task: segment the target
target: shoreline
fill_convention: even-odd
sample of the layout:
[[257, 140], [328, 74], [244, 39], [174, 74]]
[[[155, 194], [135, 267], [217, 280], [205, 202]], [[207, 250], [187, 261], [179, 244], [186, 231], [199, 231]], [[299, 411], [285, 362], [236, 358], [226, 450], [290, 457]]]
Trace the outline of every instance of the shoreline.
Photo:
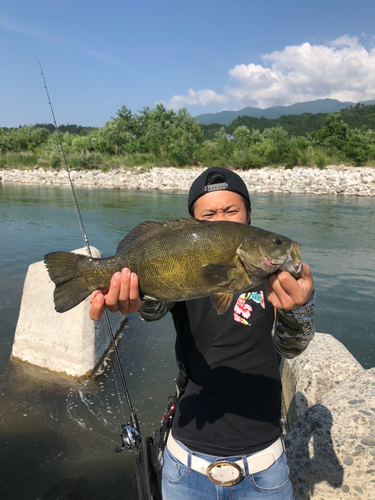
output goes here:
[[[263, 167], [258, 169], [244, 170], [234, 170], [242, 177], [251, 193], [269, 193], [331, 195], [362, 196], [375, 196], [375, 168], [369, 167], [350, 167], [342, 165], [330, 165], [322, 169], [315, 167], [296, 167], [292, 169]], [[176, 190], [187, 191], [195, 178], [205, 169], [200, 167], [180, 168], [170, 167], [166, 168], [158, 167], [147, 169], [143, 167], [128, 168], [120, 167], [104, 173], [100, 170], [79, 171], [71, 169], [70, 174], [75, 187], [151, 190]], [[36, 167], [30, 170], [12, 169], [0, 169], [0, 184], [25, 184], [45, 186], [64, 186], [70, 183], [65, 169], [58, 170], [46, 169]]]

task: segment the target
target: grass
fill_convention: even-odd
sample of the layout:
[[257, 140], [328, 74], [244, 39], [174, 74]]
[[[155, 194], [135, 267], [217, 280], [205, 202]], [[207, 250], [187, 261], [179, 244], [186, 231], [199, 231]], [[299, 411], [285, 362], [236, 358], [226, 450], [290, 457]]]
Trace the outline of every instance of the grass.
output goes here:
[[[66, 154], [67, 166], [72, 170], [90, 170], [99, 169], [103, 172], [107, 172], [115, 168], [123, 167], [128, 168], [140, 167], [144, 172], [154, 167], [177, 167], [165, 157], [157, 157], [151, 153], [144, 154], [140, 153], [121, 155], [112, 155], [93, 152], [84, 153], [72, 153]], [[353, 165], [353, 162], [344, 159], [338, 155], [329, 154], [327, 150], [310, 148], [304, 152], [294, 161], [278, 162], [274, 164], [267, 163], [264, 159], [249, 152], [234, 152], [232, 156], [225, 161], [225, 166], [246, 170], [263, 166], [278, 167], [283, 164], [285, 168], [291, 169], [297, 166], [302, 166], [323, 168], [329, 165]], [[63, 162], [60, 154], [56, 151], [50, 154], [39, 152], [22, 152], [18, 153], [0, 153], [0, 168], [32, 169], [36, 167], [42, 167], [46, 169], [59, 169], [63, 167]], [[212, 161], [203, 161], [201, 166], [205, 168], [211, 166]], [[366, 166], [375, 167], [375, 159], [366, 162]], [[193, 165], [187, 165], [179, 168], [188, 168]], [[219, 165], [215, 161], [213, 165]]]
[[24, 152], [22, 153], [10, 153], [0, 154], [0, 168], [5, 168], [9, 167], [21, 169], [28, 169], [33, 168], [39, 164], [39, 154], [33, 153]]

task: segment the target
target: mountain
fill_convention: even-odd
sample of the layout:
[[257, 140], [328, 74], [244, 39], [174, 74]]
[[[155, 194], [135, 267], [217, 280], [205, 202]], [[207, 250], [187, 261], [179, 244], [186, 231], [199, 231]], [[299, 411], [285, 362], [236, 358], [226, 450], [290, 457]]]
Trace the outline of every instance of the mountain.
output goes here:
[[[200, 124], [208, 124], [217, 123], [228, 126], [234, 120], [240, 116], [248, 116], [256, 118], [265, 118], [274, 119], [284, 115], [299, 115], [305, 113], [317, 114], [318, 113], [336, 113], [343, 109], [358, 104], [353, 102], [343, 102], [333, 99], [320, 99], [318, 100], [298, 103], [288, 106], [277, 106], [264, 109], [253, 107], [248, 107], [235, 111], [223, 111], [216, 113], [212, 113], [202, 114], [195, 117]], [[375, 104], [375, 100], [371, 100], [362, 102], [366, 105]]]

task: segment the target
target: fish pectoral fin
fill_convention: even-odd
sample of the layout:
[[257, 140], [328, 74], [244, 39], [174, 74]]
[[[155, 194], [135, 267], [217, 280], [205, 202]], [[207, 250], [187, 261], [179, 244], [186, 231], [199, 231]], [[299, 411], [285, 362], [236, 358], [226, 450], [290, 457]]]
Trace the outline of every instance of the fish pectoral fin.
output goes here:
[[233, 294], [229, 293], [221, 293], [219, 294], [214, 294], [211, 298], [212, 303], [216, 310], [219, 316], [225, 313], [230, 306], [233, 299]]
[[212, 285], [225, 287], [231, 283], [235, 279], [237, 270], [236, 266], [225, 264], [207, 264], [201, 267], [200, 271], [202, 278]]
[[149, 294], [142, 294], [141, 292], [140, 296], [141, 300], [145, 301], [160, 302], [160, 299], [157, 298]]

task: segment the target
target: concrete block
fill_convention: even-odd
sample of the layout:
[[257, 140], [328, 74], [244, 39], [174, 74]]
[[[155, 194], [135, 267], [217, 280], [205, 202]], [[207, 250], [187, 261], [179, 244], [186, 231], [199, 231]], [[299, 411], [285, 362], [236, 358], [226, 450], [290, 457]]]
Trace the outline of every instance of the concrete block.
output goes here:
[[375, 367], [358, 373], [338, 385], [324, 396], [319, 403], [310, 407], [304, 416], [293, 429], [284, 438], [291, 480], [294, 488], [295, 500], [318, 500], [375, 499]]
[[319, 402], [330, 391], [347, 379], [357, 373], [363, 371], [363, 367], [341, 343], [331, 335], [317, 332], [308, 347], [301, 355], [294, 358], [284, 360], [282, 379], [283, 389], [283, 404], [285, 413], [287, 430], [292, 429], [299, 419], [303, 417], [309, 407]]
[[[57, 313], [54, 308], [53, 298], [54, 284], [50, 279], [43, 261], [30, 265], [25, 280], [19, 316], [12, 351], [12, 359], [24, 361], [42, 368], [76, 377], [86, 377], [91, 374], [112, 343], [104, 317], [99, 322], [93, 322], [88, 316], [90, 305], [89, 298], [71, 310], [64, 313]], [[112, 328], [115, 335], [119, 334], [125, 317], [119, 313], [114, 314], [109, 313]], [[91, 246], [93, 257], [102, 257], [101, 251]], [[73, 252], [87, 255], [87, 250], [83, 248]]]

